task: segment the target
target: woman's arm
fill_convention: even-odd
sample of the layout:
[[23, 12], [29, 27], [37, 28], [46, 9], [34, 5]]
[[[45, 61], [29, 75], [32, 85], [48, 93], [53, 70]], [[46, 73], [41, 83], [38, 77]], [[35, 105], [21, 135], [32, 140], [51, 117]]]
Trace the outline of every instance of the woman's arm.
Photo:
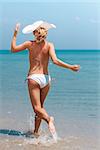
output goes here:
[[27, 48], [28, 48], [30, 41], [27, 41], [17, 46], [16, 44], [16, 40], [17, 36], [19, 30], [20, 24], [16, 24], [16, 27], [14, 31], [13, 37], [11, 43], [11, 52], [18, 52], [26, 49]]
[[73, 71], [77, 71], [81, 68], [80, 67], [79, 65], [71, 65], [64, 62], [57, 58], [54, 48], [54, 45], [51, 43], [49, 43], [49, 54], [54, 64], [55, 64], [62, 67], [73, 70]]

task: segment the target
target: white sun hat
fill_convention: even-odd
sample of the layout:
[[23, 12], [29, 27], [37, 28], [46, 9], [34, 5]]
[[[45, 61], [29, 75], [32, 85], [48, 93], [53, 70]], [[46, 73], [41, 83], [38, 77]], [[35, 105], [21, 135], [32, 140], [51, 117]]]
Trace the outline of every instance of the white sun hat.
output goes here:
[[37, 29], [38, 27], [42, 27], [46, 29], [47, 30], [49, 30], [51, 28], [55, 28], [57, 27], [53, 24], [51, 24], [47, 22], [40, 20], [41, 21], [37, 21], [30, 25], [27, 25], [27, 26], [23, 28], [22, 32], [25, 34], [31, 33]]

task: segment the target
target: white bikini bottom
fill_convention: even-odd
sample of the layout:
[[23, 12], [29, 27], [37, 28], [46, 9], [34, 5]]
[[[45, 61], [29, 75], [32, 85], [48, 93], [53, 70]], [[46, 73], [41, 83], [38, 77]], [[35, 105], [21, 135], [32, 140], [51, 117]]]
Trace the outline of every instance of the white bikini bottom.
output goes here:
[[51, 82], [51, 78], [50, 75], [42, 74], [31, 74], [33, 75], [29, 75], [26, 79], [27, 81], [27, 79], [31, 79], [37, 82], [40, 86], [40, 88], [43, 88]]

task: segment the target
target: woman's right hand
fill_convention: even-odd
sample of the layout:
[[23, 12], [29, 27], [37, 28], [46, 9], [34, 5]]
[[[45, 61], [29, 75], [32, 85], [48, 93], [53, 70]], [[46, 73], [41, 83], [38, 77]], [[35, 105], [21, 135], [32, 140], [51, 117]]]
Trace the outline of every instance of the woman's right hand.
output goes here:
[[15, 31], [18, 32], [20, 27], [20, 23], [17, 23], [15, 27]]
[[20, 23], [17, 23], [15, 27], [14, 33], [14, 37], [15, 36], [18, 34], [20, 26]]
[[20, 23], [17, 23], [15, 28], [15, 32], [16, 30], [18, 32], [20, 27]]

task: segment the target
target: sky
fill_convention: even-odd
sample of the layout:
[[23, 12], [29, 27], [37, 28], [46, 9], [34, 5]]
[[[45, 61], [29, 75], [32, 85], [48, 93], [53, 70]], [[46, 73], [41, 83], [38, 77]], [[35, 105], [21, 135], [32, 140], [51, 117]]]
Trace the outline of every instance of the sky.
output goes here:
[[34, 22], [38, 20], [42, 20], [55, 24], [57, 28], [55, 29], [51, 29], [49, 30], [47, 40], [54, 43], [56, 49], [82, 49], [86, 50], [91, 49], [96, 49], [100, 50], [100, 0], [83, 0], [69, 0], [62, 1], [60, 0], [40, 0], [42, 1], [36, 0], [15, 0], [14, 2], [10, 0], [0, 0], [0, 40], [0, 50], [9, 50], [14, 28], [16, 23], [20, 22], [21, 25], [19, 34], [17, 38], [17, 44], [21, 44], [23, 42], [27, 40], [31, 40], [34, 38], [32, 34], [23, 35], [22, 31], [23, 27]]

